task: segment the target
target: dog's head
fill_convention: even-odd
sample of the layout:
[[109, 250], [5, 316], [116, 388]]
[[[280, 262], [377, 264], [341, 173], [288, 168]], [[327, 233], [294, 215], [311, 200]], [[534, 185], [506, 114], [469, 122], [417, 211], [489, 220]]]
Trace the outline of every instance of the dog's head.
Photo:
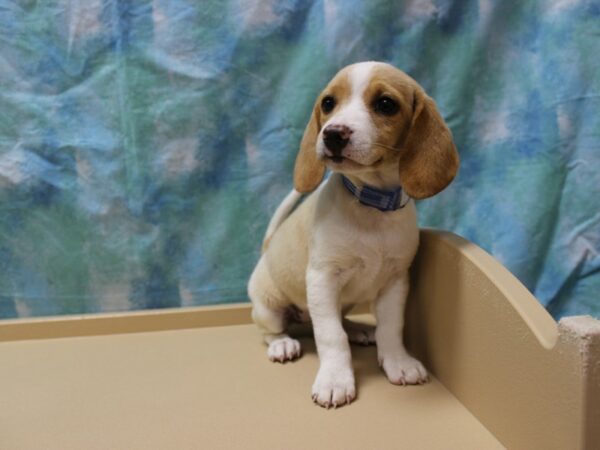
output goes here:
[[438, 111], [434, 102], [415, 81], [403, 72], [387, 64], [367, 62], [350, 65], [340, 71], [318, 97], [301, 143], [294, 170], [294, 185], [298, 192], [311, 192], [320, 184], [327, 166], [333, 171], [358, 175], [362, 172], [375, 171], [391, 164], [399, 166], [399, 183], [411, 197], [418, 199], [430, 197], [441, 191], [452, 181], [458, 169], [459, 159], [450, 131]]

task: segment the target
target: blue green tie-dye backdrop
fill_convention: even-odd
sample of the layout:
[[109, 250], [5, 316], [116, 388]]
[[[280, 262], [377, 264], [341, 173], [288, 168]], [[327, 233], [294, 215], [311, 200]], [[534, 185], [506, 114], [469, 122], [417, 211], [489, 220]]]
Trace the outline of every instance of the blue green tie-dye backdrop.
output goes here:
[[556, 316], [580, 313], [600, 314], [600, 2], [587, 0], [498, 1], [493, 0], [321, 1], [287, 0], [158, 0], [150, 1], [102, 0], [0, 1], [0, 317], [124, 310], [245, 301], [245, 284], [258, 254], [261, 238], [271, 212], [291, 187], [291, 171], [297, 146], [316, 94], [340, 67], [359, 60], [386, 60], [408, 71], [436, 99], [455, 136], [463, 165], [455, 183], [438, 197], [419, 203], [421, 224], [451, 229], [484, 247], [515, 273]]

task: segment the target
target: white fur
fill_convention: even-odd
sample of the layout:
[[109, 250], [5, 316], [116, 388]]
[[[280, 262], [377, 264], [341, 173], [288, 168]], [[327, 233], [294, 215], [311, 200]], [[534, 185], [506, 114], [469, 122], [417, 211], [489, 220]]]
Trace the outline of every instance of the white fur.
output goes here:
[[[404, 208], [391, 212], [383, 212], [360, 204], [344, 187], [339, 173], [334, 173], [283, 221], [291, 209], [290, 205], [296, 197], [293, 192], [285, 199], [272, 220], [267, 234], [270, 238], [268, 247], [256, 266], [249, 283], [249, 294], [253, 304], [253, 319], [264, 333], [270, 359], [282, 362], [296, 358], [300, 353], [299, 343], [285, 334], [285, 311], [291, 304], [303, 311], [309, 311], [320, 361], [320, 367], [312, 389], [312, 400], [323, 406], [338, 406], [351, 402], [356, 395], [349, 342], [342, 320], [343, 312], [353, 305], [365, 302], [373, 303], [377, 324], [375, 332], [350, 330], [350, 336], [366, 343], [375, 339], [378, 347], [378, 359], [390, 382], [397, 384], [423, 383], [427, 378], [427, 373], [421, 364], [406, 352], [402, 339], [404, 305], [408, 291], [408, 270], [417, 249], [419, 233], [414, 202], [409, 202]], [[352, 89], [349, 99], [342, 99], [345, 105], [327, 122], [353, 127], [349, 152], [353, 158], [369, 161], [374, 151], [370, 146], [377, 133], [362, 94], [372, 79], [371, 71], [375, 63], [364, 63], [352, 67], [350, 74]], [[348, 175], [356, 185], [369, 184], [387, 188], [399, 184], [397, 164], [355, 171]], [[323, 151], [322, 140], [319, 136], [316, 152]]]
[[339, 99], [343, 102], [339, 111], [330, 118], [323, 126], [317, 142], [317, 154], [324, 155], [329, 153], [322, 139], [323, 130], [332, 125], [345, 125], [353, 131], [352, 138], [348, 146], [342, 151], [342, 155], [364, 165], [368, 165], [374, 162], [376, 155], [371, 151], [371, 145], [376, 135], [376, 130], [367, 107], [364, 102], [363, 95], [369, 84], [372, 70], [377, 63], [371, 62], [356, 64], [350, 70], [349, 77], [351, 92], [349, 99]]

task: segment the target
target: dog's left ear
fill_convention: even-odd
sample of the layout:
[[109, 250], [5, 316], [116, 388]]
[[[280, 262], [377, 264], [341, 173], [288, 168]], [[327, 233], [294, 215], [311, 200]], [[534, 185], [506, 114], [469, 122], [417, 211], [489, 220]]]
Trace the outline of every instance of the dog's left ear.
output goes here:
[[438, 111], [434, 101], [421, 89], [416, 89], [415, 94], [412, 121], [402, 148], [399, 164], [400, 180], [402, 186], [409, 196], [416, 199], [431, 197], [441, 191], [454, 179], [459, 167], [459, 157], [453, 141], [451, 132]]
[[323, 178], [325, 171], [325, 167], [324, 163], [318, 160], [316, 150], [317, 137], [320, 131], [317, 115], [317, 108], [315, 105], [310, 119], [305, 129], [298, 154], [296, 158], [294, 170], [294, 184], [295, 190], [301, 193], [309, 193], [315, 190]]

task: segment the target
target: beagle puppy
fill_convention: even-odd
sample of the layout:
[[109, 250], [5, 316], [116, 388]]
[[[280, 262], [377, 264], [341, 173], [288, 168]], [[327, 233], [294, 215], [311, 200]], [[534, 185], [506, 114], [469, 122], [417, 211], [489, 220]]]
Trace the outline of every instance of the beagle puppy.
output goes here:
[[[409, 286], [408, 270], [418, 248], [419, 232], [414, 201], [435, 195], [450, 183], [458, 170], [459, 158], [449, 130], [432, 100], [414, 80], [401, 71], [385, 63], [363, 62], [344, 67], [331, 81], [317, 99], [302, 139], [294, 170], [294, 189], [283, 201], [270, 221], [263, 245], [263, 253], [249, 280], [248, 291], [252, 304], [252, 318], [262, 331], [271, 361], [285, 362], [301, 356], [300, 342], [286, 334], [286, 326], [293, 321], [312, 321], [320, 365], [312, 390], [312, 400], [323, 407], [335, 407], [352, 402], [356, 393], [349, 341], [366, 344], [376, 343], [379, 363], [391, 384], [422, 384], [429, 378], [423, 365], [406, 351], [403, 342], [404, 308]], [[376, 328], [361, 328], [346, 321], [343, 316], [354, 304], [370, 302], [376, 319]], [[321, 184], [327, 167], [333, 173]], [[308, 194], [307, 198], [298, 205], [302, 194]]]

